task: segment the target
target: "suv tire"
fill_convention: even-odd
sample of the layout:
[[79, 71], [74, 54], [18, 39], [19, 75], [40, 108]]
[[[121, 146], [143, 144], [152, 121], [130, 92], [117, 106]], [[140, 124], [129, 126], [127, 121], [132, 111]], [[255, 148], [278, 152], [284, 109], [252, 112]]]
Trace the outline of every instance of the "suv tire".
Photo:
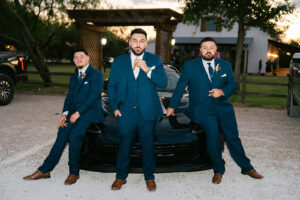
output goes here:
[[0, 73], [0, 106], [9, 104], [12, 100], [14, 95], [14, 83], [11, 78], [7, 75], [2, 73]]

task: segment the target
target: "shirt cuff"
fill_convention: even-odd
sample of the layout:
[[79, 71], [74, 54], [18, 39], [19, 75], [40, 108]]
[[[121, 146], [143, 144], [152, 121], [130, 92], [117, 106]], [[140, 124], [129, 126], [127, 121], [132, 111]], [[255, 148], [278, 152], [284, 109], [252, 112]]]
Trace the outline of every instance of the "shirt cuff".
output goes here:
[[69, 112], [70, 111], [66, 111], [62, 113], [62, 114], [67, 116]]
[[151, 78], [152, 70], [156, 69], [155, 68], [155, 66], [153, 66], [149, 68], [149, 72], [147, 73], [147, 77], [150, 78]]
[[147, 74], [147, 77], [150, 78], [151, 78], [152, 71], [151, 68]]

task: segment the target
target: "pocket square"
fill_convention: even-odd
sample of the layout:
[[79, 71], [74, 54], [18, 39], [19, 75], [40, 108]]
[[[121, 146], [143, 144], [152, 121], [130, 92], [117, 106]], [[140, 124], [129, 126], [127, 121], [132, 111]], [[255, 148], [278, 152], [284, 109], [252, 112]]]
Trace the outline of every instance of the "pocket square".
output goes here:
[[86, 82], [85, 80], [84, 85], [88, 84], [87, 80]]
[[228, 75], [224, 74], [222, 75], [220, 76], [222, 77], [226, 77]]

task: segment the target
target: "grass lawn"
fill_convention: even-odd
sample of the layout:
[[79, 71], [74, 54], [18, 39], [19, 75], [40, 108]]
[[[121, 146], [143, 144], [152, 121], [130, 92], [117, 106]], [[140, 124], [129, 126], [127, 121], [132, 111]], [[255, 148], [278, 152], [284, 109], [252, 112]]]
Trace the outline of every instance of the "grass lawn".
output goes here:
[[[287, 99], [280, 97], [268, 97], [246, 96], [246, 106], [266, 107], [271, 108], [286, 108]], [[68, 90], [68, 86], [59, 86], [43, 87], [42, 84], [35, 84], [19, 83], [16, 87], [16, 91], [23, 92], [31, 92], [37, 94], [58, 94], [56, 93], [65, 94]], [[279, 86], [255, 84], [247, 84], [247, 92], [263, 93], [272, 94], [287, 94], [288, 90], [287, 86]], [[251, 81], [262, 82], [269, 82], [288, 83], [288, 77], [270, 76], [248, 76], [247, 80]], [[75, 69], [75, 65], [67, 65], [48, 65], [50, 72], [62, 72], [73, 73]], [[58, 76], [56, 75], [51, 77], [53, 82], [54, 83], [58, 83], [69, 84], [70, 77], [64, 76]], [[29, 81], [34, 82], [42, 82], [41, 76], [34, 74], [28, 74]], [[231, 102], [235, 105], [241, 105], [241, 97], [238, 95], [234, 95], [230, 97]], [[107, 69], [103, 76], [104, 76], [104, 79], [108, 78], [110, 69]], [[29, 64], [28, 69], [30, 71], [36, 71], [35, 67]]]

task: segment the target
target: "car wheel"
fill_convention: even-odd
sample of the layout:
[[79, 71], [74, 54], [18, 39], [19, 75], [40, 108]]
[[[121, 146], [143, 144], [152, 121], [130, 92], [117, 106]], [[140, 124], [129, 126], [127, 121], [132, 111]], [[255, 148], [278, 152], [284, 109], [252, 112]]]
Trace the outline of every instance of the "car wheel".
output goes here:
[[10, 77], [8, 75], [4, 74], [0, 74], [0, 105], [5, 105], [9, 104], [12, 100], [14, 95], [14, 84]]
[[299, 113], [298, 107], [299, 107], [294, 99], [292, 89], [290, 81], [289, 83], [288, 93], [287, 106], [287, 112], [288, 116], [293, 117], [300, 117], [300, 111]]

